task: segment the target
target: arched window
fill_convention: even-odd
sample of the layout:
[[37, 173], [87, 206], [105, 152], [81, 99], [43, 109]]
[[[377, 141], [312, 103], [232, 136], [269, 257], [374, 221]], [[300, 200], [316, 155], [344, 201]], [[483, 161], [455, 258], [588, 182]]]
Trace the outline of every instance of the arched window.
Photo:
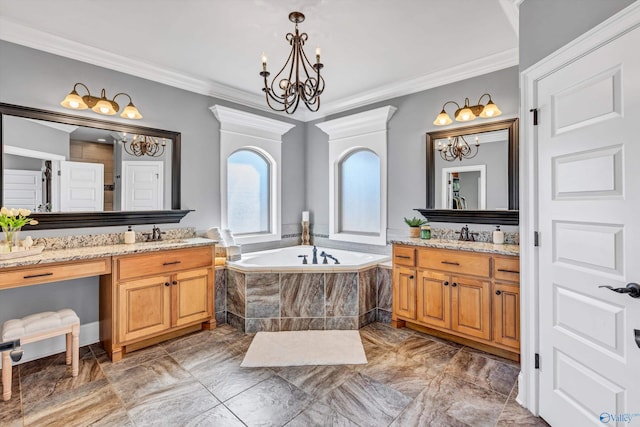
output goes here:
[[375, 153], [367, 149], [359, 149], [350, 153], [339, 162], [339, 231], [356, 234], [380, 234], [380, 159]]
[[227, 159], [227, 209], [228, 227], [235, 235], [265, 233], [270, 232], [270, 165], [268, 160], [262, 155], [256, 151], [248, 149], [241, 149], [230, 155]]

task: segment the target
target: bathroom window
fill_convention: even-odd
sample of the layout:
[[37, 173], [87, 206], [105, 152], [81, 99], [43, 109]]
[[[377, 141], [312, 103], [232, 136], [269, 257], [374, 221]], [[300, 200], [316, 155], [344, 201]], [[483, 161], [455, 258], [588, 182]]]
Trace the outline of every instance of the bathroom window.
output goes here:
[[329, 136], [329, 238], [335, 240], [376, 245], [387, 245], [387, 123], [397, 109], [392, 106], [388, 106], [315, 124]]
[[220, 123], [220, 199], [221, 203], [220, 222], [221, 228], [231, 230], [238, 244], [247, 244], [277, 241], [281, 239], [281, 159], [282, 135], [296, 125], [223, 106], [216, 105], [210, 108]]
[[377, 234], [380, 229], [380, 159], [373, 151], [361, 149], [350, 153], [339, 163], [339, 231], [350, 233]]
[[269, 207], [270, 197], [270, 165], [266, 158], [256, 151], [243, 149], [235, 152], [227, 158], [227, 207], [228, 227], [236, 235], [251, 233], [268, 233], [270, 229], [270, 211]]

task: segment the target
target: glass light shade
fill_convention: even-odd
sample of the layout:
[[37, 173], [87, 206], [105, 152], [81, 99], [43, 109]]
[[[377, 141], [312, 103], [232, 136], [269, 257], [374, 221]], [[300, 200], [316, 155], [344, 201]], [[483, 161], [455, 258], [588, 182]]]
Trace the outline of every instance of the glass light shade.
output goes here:
[[463, 122], [474, 120], [476, 117], [472, 110], [469, 107], [465, 106], [464, 108], [459, 111], [455, 118], [457, 122], [458, 121]]
[[80, 95], [74, 90], [66, 96], [64, 100], [60, 103], [63, 107], [71, 109], [82, 110], [87, 109], [88, 107]]
[[111, 102], [104, 98], [101, 98], [92, 109], [94, 112], [105, 115], [115, 115], [117, 112], [114, 108]]
[[490, 100], [484, 108], [480, 114], [480, 117], [485, 118], [496, 117], [502, 114], [502, 113], [496, 105]]
[[139, 112], [137, 108], [130, 102], [124, 109], [120, 116], [123, 118], [132, 119], [140, 119], [143, 117]]
[[452, 119], [449, 116], [444, 109], [443, 109], [439, 115], [437, 117], [433, 123], [433, 124], [438, 126], [447, 125], [452, 123]]

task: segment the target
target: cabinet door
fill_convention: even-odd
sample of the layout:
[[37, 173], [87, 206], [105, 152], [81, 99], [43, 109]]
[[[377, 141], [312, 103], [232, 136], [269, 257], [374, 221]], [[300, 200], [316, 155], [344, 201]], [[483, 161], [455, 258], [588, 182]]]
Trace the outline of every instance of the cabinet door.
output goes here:
[[414, 269], [402, 267], [395, 267], [393, 273], [393, 302], [392, 300], [394, 314], [409, 319], [416, 319], [416, 270]]
[[118, 323], [119, 343], [142, 338], [167, 330], [171, 327], [171, 278], [167, 276], [157, 276], [118, 284]]
[[212, 316], [213, 312], [213, 273], [212, 269], [197, 269], [178, 273], [173, 276], [172, 284], [173, 292], [173, 326], [179, 326], [200, 321], [206, 320]]
[[450, 328], [450, 279], [448, 275], [440, 273], [428, 271], [420, 271], [417, 292], [417, 320], [422, 323], [429, 325], [446, 328]]
[[451, 276], [452, 313], [451, 329], [463, 333], [467, 335], [484, 339], [489, 340], [491, 336], [491, 330], [490, 326], [491, 316], [491, 286], [490, 282], [469, 278], [462, 276]]
[[493, 305], [493, 340], [497, 343], [511, 347], [518, 350], [520, 346], [519, 339], [520, 332], [519, 311], [520, 302], [519, 301], [519, 285], [496, 283], [494, 286]]

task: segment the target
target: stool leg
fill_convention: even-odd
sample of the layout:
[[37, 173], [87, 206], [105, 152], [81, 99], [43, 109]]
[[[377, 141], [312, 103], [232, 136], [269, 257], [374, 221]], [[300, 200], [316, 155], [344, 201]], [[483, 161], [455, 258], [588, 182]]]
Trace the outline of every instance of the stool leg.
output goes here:
[[79, 366], [79, 340], [80, 326], [81, 325], [77, 324], [72, 327], [72, 376], [77, 378]]
[[72, 333], [70, 332], [66, 334], [66, 364], [69, 365], [72, 363]]
[[2, 352], [2, 370], [3, 400], [6, 401], [11, 398], [12, 390], [12, 363], [10, 357], [10, 351]]

